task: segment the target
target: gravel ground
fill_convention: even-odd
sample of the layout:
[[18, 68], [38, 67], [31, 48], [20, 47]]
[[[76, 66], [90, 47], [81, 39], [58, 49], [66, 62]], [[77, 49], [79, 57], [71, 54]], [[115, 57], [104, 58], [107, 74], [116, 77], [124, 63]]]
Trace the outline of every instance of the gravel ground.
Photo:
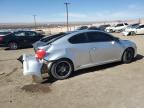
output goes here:
[[0, 49], [0, 108], [58, 108], [144, 108], [144, 61], [143, 57], [144, 53], [144, 36], [141, 35], [137, 36], [133, 36], [125, 37], [115, 33], [114, 35], [124, 39], [132, 40], [137, 44], [138, 48], [138, 55], [134, 62], [130, 64], [113, 63], [111, 64], [100, 66], [95, 67], [78, 71], [73, 74], [71, 78], [65, 80], [59, 81], [53, 81], [50, 79], [43, 84], [36, 84], [32, 83], [31, 77], [24, 77], [22, 73], [22, 66], [16, 59], [24, 53], [29, 54], [34, 54], [33, 49], [29, 48], [30, 49], [22, 49], [14, 51]]

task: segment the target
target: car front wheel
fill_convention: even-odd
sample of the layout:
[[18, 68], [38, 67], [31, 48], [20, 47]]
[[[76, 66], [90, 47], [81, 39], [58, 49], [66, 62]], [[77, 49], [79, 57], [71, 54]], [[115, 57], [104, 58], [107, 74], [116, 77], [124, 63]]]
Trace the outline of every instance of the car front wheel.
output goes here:
[[51, 69], [50, 70], [50, 74], [49, 72], [50, 76], [51, 76], [55, 79], [58, 80], [62, 80], [68, 78], [71, 74], [73, 70], [73, 66], [71, 62], [68, 60], [64, 60], [66, 59], [62, 60], [59, 60], [53, 63]]
[[128, 63], [132, 62], [132, 61], [134, 58], [134, 50], [131, 48], [127, 48], [124, 52], [122, 59], [123, 64], [124, 63]]

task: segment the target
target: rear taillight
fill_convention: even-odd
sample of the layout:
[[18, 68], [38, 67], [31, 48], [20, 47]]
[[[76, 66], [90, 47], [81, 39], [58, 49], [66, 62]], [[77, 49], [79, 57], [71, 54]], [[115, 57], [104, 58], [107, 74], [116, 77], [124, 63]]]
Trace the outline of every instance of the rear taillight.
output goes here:
[[42, 49], [40, 49], [36, 51], [36, 58], [39, 59], [43, 59], [45, 57], [46, 53], [46, 51]]
[[0, 37], [0, 41], [4, 40], [3, 39], [3, 37]]

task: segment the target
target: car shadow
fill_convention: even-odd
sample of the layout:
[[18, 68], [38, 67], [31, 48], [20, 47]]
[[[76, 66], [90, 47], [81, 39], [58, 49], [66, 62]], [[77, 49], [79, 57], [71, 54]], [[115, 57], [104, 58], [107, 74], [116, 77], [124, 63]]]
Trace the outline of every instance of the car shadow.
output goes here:
[[[77, 76], [82, 75], [87, 73], [96, 72], [100, 70], [104, 70], [110, 68], [116, 67], [117, 66], [122, 65], [122, 62], [114, 62], [116, 63], [111, 63], [103, 65], [91, 67], [91, 68], [82, 69], [72, 73], [70, 77], [68, 78], [71, 78]], [[138, 54], [133, 61], [134, 62], [138, 61], [144, 58], [144, 56], [139, 54]], [[48, 80], [47, 80], [44, 82], [42, 83], [55, 83], [53, 82], [58, 81], [54, 79], [49, 77]]]
[[142, 59], [144, 59], [144, 55], [138, 54], [137, 55], [133, 61], [134, 62], [138, 61]]
[[[30, 47], [26, 47], [22, 48], [22, 47], [15, 50], [15, 51], [18, 50], [26, 49], [33, 48], [32, 46], [28, 46]], [[11, 51], [11, 49], [7, 47], [6, 48], [2, 48], [7, 51]]]

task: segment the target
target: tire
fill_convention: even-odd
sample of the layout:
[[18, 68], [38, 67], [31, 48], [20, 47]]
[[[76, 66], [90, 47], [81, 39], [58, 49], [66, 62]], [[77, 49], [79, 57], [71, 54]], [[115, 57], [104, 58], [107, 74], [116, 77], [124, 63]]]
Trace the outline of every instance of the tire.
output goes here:
[[111, 29], [108, 31], [111, 33], [114, 31]]
[[15, 42], [10, 42], [8, 45], [11, 50], [15, 50], [18, 49], [18, 44]]
[[134, 49], [132, 48], [127, 48], [124, 52], [122, 58], [122, 62], [126, 64], [131, 63], [133, 61], [134, 57]]
[[130, 34], [133, 36], [137, 35], [136, 34], [133, 30]]
[[57, 80], [61, 80], [65, 79], [69, 77], [73, 71], [74, 70], [73, 65], [71, 61], [64, 59], [60, 59], [62, 60], [55, 61], [52, 65], [49, 71], [49, 75], [53, 78]]

